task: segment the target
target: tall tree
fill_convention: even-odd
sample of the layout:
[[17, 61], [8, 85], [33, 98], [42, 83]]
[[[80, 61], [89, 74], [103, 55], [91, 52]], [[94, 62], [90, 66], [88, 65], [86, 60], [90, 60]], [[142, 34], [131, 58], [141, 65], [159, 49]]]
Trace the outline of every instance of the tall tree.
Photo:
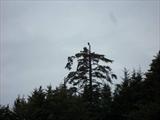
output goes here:
[[150, 68], [146, 74], [145, 73], [146, 77], [145, 82], [145, 86], [147, 87], [146, 89], [148, 93], [146, 94], [149, 94], [153, 96], [154, 94], [154, 99], [153, 97], [150, 99], [153, 99], [157, 101], [160, 101], [160, 50], [159, 52], [152, 61], [151, 65], [150, 63]]
[[[112, 83], [111, 79], [113, 78], [117, 78], [115, 74], [113, 74], [111, 68], [108, 66], [104, 64], [108, 63], [112, 63], [113, 61], [107, 58], [102, 54], [98, 54], [94, 52], [91, 51], [91, 46], [89, 42], [88, 44], [89, 48], [85, 47], [84, 46], [83, 51], [81, 51], [73, 56], [68, 57], [68, 63], [67, 63], [65, 68], [66, 68], [71, 71], [73, 64], [75, 58], [77, 61], [77, 65], [76, 70], [69, 72], [68, 76], [65, 79], [65, 83], [73, 84], [74, 86], [78, 86], [79, 89], [86, 87], [90, 88], [89, 89], [89, 97], [92, 102], [92, 96], [93, 90], [97, 87], [101, 86], [101, 85], [106, 83], [106, 81]], [[99, 81], [100, 80], [102, 81]]]
[[8, 105], [6, 106], [1, 106], [0, 104], [0, 120], [18, 120], [16, 115], [15, 115], [13, 111], [11, 111]]
[[141, 89], [141, 85], [143, 78], [142, 80], [142, 75], [140, 71], [136, 72], [135, 69], [130, 75], [127, 69], [124, 69], [124, 77], [121, 79], [123, 80], [122, 83], [117, 85], [114, 93], [114, 97], [112, 109], [113, 119], [118, 120], [126, 120], [128, 119], [128, 115], [131, 111], [135, 111], [137, 109], [137, 105], [142, 98], [143, 97], [140, 91]]
[[[138, 91], [137, 93], [141, 94], [140, 100], [139, 101], [136, 105], [138, 109], [130, 112], [129, 117], [130, 119], [135, 120], [160, 120], [160, 50], [159, 52], [152, 61], [152, 63], [150, 65], [150, 69], [146, 72], [144, 81], [142, 82], [141, 87]], [[139, 94], [138, 96], [140, 96]]]
[[27, 112], [28, 114], [27, 108], [28, 110], [27, 105], [27, 103], [24, 97], [20, 98], [20, 96], [18, 96], [18, 97], [15, 101], [14, 103], [13, 110], [17, 117], [17, 120], [20, 120], [27, 119], [28, 115]]

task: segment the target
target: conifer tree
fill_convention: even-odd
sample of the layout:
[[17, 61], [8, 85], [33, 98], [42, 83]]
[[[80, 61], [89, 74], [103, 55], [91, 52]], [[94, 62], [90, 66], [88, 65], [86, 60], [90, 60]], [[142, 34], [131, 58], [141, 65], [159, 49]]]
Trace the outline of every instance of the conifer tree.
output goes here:
[[68, 57], [68, 63], [67, 63], [65, 68], [66, 68], [71, 71], [73, 64], [75, 58], [77, 61], [77, 63], [76, 70], [69, 72], [68, 76], [65, 79], [65, 83], [73, 84], [74, 86], [78, 86], [79, 89], [83, 88], [88, 87], [89, 91], [89, 97], [92, 102], [93, 93], [94, 89], [106, 83], [106, 81], [112, 83], [111, 79], [113, 78], [117, 78], [115, 74], [113, 74], [111, 68], [105, 63], [112, 63], [113, 61], [105, 57], [106, 56], [102, 54], [98, 54], [96, 53], [91, 51], [91, 46], [89, 42], [88, 44], [89, 48], [85, 47], [84, 46], [83, 51], [81, 51], [73, 56]]

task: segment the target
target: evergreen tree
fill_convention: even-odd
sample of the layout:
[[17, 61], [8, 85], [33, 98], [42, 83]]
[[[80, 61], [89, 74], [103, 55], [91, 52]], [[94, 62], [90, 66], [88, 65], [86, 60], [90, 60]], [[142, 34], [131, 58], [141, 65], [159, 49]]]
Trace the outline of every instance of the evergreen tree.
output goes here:
[[18, 120], [20, 120], [27, 119], [28, 115], [27, 113], [28, 111], [27, 112], [28, 107], [27, 109], [27, 103], [24, 97], [20, 98], [20, 96], [18, 96], [18, 97], [15, 101], [14, 103], [13, 110], [16, 115]]
[[140, 95], [141, 93], [141, 97], [139, 101], [136, 105], [137, 106], [137, 110], [131, 111], [128, 116], [129, 116], [129, 120], [159, 120], [160, 118], [160, 85], [160, 52], [159, 52], [156, 57], [152, 60], [152, 62], [148, 71], [145, 75], [146, 75], [145, 80], [141, 83], [141, 87], [138, 92], [139, 92]]
[[112, 119], [111, 115], [112, 115], [111, 111], [112, 105], [112, 94], [111, 89], [109, 85], [105, 84], [101, 90], [101, 93], [100, 97], [101, 99], [99, 104], [101, 112], [100, 110], [99, 114], [99, 118], [102, 120], [104, 120], [108, 119], [108, 120]]
[[39, 89], [35, 89], [31, 95], [31, 96], [28, 97], [28, 114], [29, 120], [36, 120], [34, 119], [39, 120], [45, 120], [47, 115], [45, 114], [47, 114], [45, 108], [44, 110], [46, 101], [45, 97], [45, 93], [43, 89], [42, 90], [42, 86], [40, 86]]
[[116, 87], [114, 95], [113, 107], [114, 119], [117, 120], [124, 120], [128, 119], [128, 113], [129, 115], [130, 111], [133, 111], [137, 109], [137, 103], [141, 100], [142, 96], [141, 92], [138, 91], [141, 89], [142, 75], [140, 72], [136, 72], [135, 69], [130, 76], [127, 69], [124, 70], [124, 75], [123, 82]]
[[6, 106], [1, 106], [0, 104], [0, 120], [18, 120], [17, 117], [14, 113], [14, 112], [11, 111], [8, 105]]
[[[72, 69], [72, 67], [74, 59], [77, 59], [77, 66], [75, 71], [71, 71], [68, 75], [65, 80], [65, 83], [73, 84], [74, 86], [78, 86], [78, 88], [88, 88], [89, 97], [90, 101], [92, 101], [93, 93], [94, 89], [95, 89], [103, 84], [107, 81], [111, 83], [111, 79], [114, 78], [116, 78], [116, 75], [112, 73], [111, 69], [109, 66], [103, 65], [106, 63], [112, 63], [113, 61], [109, 59], [107, 59], [104, 55], [95, 53], [96, 52], [91, 52], [91, 47], [89, 43], [88, 42], [89, 48], [89, 49], [86, 47], [84, 47], [83, 51], [79, 51], [81, 52], [75, 54], [74, 56], [68, 57], [68, 63], [66, 64], [66, 68], [70, 70]], [[103, 62], [103, 64], [99, 64], [102, 62]], [[101, 81], [97, 80], [100, 79]]]
[[[14, 103], [13, 109], [10, 109], [9, 106], [0, 106], [0, 120], [107, 120], [105, 119], [112, 120], [159, 120], [160, 118], [159, 113], [160, 115], [160, 51], [158, 54], [152, 61], [150, 68], [145, 74], [145, 77], [141, 77], [144, 75], [139, 71], [133, 70], [132, 74], [126, 69], [124, 69], [124, 77], [121, 79], [123, 80], [121, 84], [117, 84], [114, 92], [112, 95], [111, 89], [107, 81], [111, 82], [112, 77], [116, 77], [112, 72], [110, 67], [100, 63], [100, 61], [107, 62], [113, 62], [102, 55], [91, 52], [91, 48], [85, 48], [80, 52], [75, 55], [68, 58], [68, 62], [65, 68], [71, 69], [73, 64], [73, 60], [77, 58], [77, 70], [70, 72], [65, 80], [65, 83], [53, 89], [52, 89], [51, 85], [44, 89], [40, 86], [38, 89], [34, 89], [31, 95], [26, 99], [23, 96], [22, 98], [18, 96]], [[66, 84], [66, 83], [70, 83], [74, 85], [68, 88]], [[79, 92], [78, 90], [79, 88], [84, 88]]]

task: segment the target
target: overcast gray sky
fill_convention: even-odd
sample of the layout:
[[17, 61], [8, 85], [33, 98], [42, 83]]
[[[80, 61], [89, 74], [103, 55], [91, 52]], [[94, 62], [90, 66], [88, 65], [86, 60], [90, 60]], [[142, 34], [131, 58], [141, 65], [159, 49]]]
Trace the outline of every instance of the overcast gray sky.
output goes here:
[[125, 67], [131, 70], [134, 68], [138, 70], [141, 66], [142, 71], [146, 71], [154, 56], [160, 48], [160, 0], [138, 0], [134, 1], [130, 0], [110, 1], [69, 1], [39, 1], [1, 0], [0, 20], [1, 36], [0, 41], [1, 45], [0, 82], [0, 104], [12, 104], [18, 94], [23, 95], [29, 95], [33, 90], [35, 88], [41, 85], [45, 87], [50, 84], [55, 87], [59, 85], [67, 74], [68, 71], [64, 69], [68, 56], [73, 55], [81, 50], [85, 46], [87, 46], [87, 42], [91, 43], [93, 51], [104, 54], [109, 58], [114, 60], [112, 67], [113, 71], [118, 75], [119, 81], [123, 74], [122, 70]]

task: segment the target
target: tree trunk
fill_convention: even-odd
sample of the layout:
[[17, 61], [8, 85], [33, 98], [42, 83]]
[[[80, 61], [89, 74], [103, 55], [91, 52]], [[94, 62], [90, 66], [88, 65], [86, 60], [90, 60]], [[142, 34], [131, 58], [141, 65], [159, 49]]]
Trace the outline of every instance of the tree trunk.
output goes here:
[[92, 85], [92, 70], [91, 57], [91, 47], [89, 43], [88, 42], [89, 48], [89, 89], [90, 89], [89, 93], [90, 91], [89, 96], [90, 94], [89, 98], [91, 103], [92, 103], [92, 99], [93, 95], [92, 94], [93, 90]]

